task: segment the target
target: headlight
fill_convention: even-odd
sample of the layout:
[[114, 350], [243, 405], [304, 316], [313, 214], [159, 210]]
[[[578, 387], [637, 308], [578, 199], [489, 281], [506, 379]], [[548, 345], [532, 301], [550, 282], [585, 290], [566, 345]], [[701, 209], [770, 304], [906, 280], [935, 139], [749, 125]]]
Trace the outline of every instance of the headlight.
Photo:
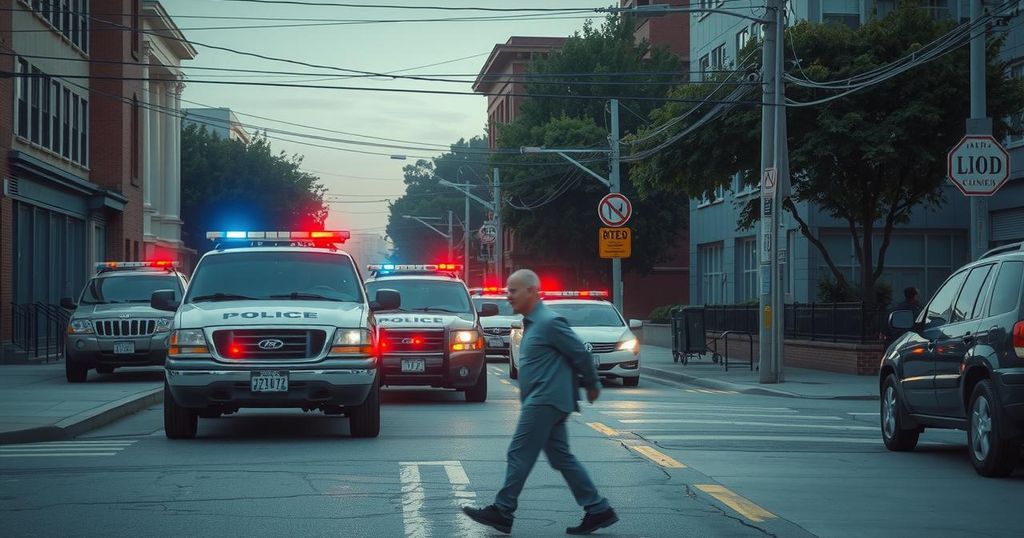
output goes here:
[[68, 325], [68, 334], [92, 334], [94, 331], [92, 322], [88, 320], [78, 319], [72, 319]]
[[468, 331], [453, 331], [450, 337], [451, 351], [466, 351], [483, 349], [483, 339], [480, 333], [474, 330]]
[[373, 339], [369, 329], [360, 329], [338, 328], [335, 333], [332, 343], [331, 354], [359, 354], [368, 355], [373, 353]]
[[618, 344], [617, 349], [621, 351], [631, 351], [637, 353], [639, 349], [639, 344], [637, 338], [633, 338], [623, 341]]
[[168, 356], [194, 355], [209, 354], [209, 348], [205, 336], [201, 329], [185, 329], [172, 331], [169, 341]]
[[169, 331], [171, 327], [173, 319], [169, 318], [164, 318], [162, 319], [157, 319], [155, 326], [155, 332], [160, 333]]

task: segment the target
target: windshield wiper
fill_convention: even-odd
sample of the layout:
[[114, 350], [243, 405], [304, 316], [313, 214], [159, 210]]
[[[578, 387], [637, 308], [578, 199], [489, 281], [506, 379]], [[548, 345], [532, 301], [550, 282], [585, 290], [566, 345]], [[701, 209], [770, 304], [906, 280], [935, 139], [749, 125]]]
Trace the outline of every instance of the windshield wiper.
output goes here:
[[215, 294], [203, 295], [191, 298], [191, 302], [212, 301], [223, 301], [246, 300], [255, 300], [255, 298], [236, 294], [214, 293]]
[[409, 309], [412, 311], [427, 312], [433, 311], [449, 313], [453, 313], [458, 314], [465, 313], [467, 312], [461, 312], [448, 309], [440, 307], [424, 307], [420, 308]]
[[288, 294], [278, 294], [269, 296], [270, 299], [281, 299], [304, 300], [322, 300], [336, 302], [347, 302], [343, 299], [328, 297], [323, 295], [312, 293], [292, 292]]

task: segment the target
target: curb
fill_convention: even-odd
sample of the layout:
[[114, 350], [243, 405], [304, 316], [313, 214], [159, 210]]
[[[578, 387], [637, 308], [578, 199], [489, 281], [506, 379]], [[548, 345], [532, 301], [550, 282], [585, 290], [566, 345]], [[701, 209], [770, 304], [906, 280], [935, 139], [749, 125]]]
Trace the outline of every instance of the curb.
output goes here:
[[733, 391], [745, 394], [803, 399], [828, 400], [877, 401], [880, 397], [872, 395], [810, 396], [773, 388], [751, 386], [704, 378], [653, 367], [640, 365], [641, 374], [661, 379], [712, 389]]
[[50, 425], [0, 433], [0, 444], [9, 444], [54, 441], [71, 439], [79, 435], [103, 426], [163, 401], [163, 387], [140, 392], [64, 419], [54, 424]]

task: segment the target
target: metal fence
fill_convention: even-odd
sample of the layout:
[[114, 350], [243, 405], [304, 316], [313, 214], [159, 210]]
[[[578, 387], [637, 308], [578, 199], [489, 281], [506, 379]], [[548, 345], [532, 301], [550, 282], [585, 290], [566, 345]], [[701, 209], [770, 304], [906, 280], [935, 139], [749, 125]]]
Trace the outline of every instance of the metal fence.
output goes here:
[[11, 342], [17, 347], [34, 357], [62, 356], [64, 351], [65, 339], [70, 313], [59, 306], [41, 303], [23, 304], [11, 303], [11, 317], [12, 325]]
[[[866, 305], [866, 303], [828, 303], [788, 304], [784, 306], [784, 333], [786, 338], [791, 339], [853, 343], [865, 343], [878, 341], [880, 333], [883, 329], [888, 310], [883, 307]], [[706, 305], [705, 310], [705, 322], [707, 330], [716, 332], [733, 331], [745, 331], [756, 335], [759, 330], [759, 307], [755, 305]]]

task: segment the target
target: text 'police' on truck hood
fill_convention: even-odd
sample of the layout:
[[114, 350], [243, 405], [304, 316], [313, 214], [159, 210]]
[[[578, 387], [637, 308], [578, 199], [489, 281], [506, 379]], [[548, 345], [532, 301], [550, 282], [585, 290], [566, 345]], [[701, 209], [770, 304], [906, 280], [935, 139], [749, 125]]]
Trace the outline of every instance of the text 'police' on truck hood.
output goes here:
[[259, 301], [234, 301], [230, 303], [192, 303], [183, 305], [178, 312], [177, 327], [186, 328], [225, 326], [266, 325], [321, 325], [339, 327], [361, 327], [365, 313], [363, 304], [353, 302], [337, 302], [285, 300], [279, 301], [261, 300]]
[[385, 328], [419, 329], [447, 327], [451, 329], [474, 329], [474, 320], [452, 315], [429, 312], [425, 313], [417, 312], [394, 312], [392, 313], [380, 313], [375, 316], [380, 327]]

